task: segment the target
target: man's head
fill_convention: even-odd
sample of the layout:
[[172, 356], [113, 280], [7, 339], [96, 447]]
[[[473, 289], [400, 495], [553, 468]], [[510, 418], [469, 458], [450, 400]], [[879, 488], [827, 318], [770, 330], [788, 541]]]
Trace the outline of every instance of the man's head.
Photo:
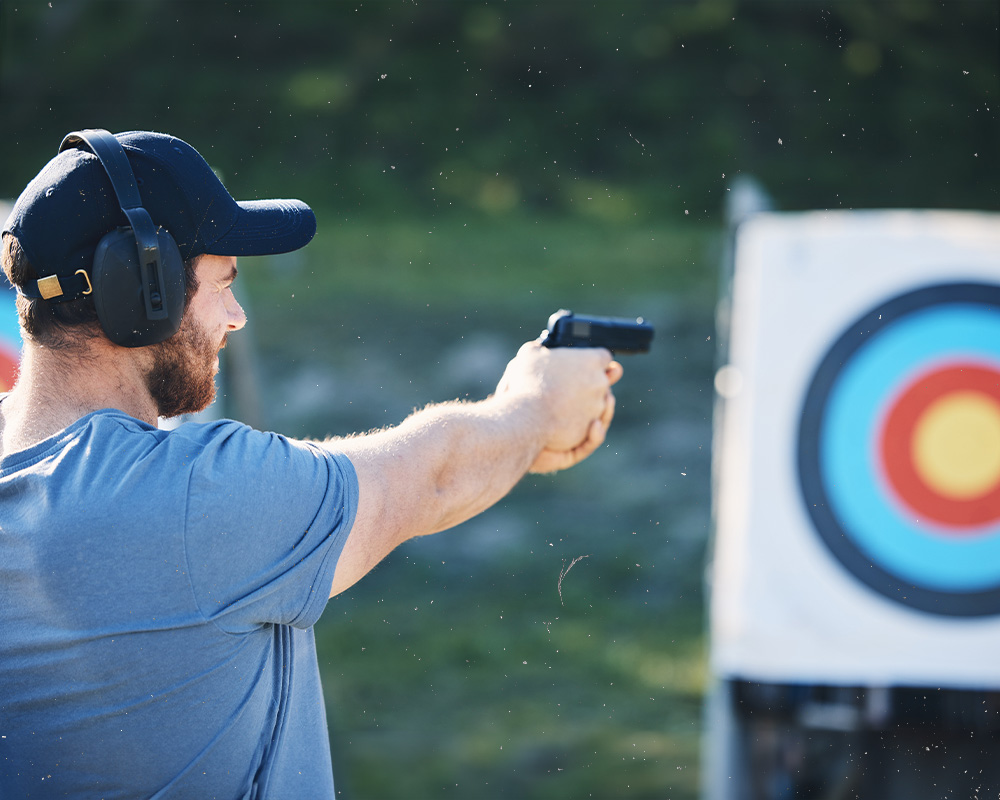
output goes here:
[[[123, 150], [125, 159], [112, 182], [106, 156], [96, 157], [86, 136], [67, 137], [59, 154], [27, 185], [3, 229], [3, 268], [19, 293], [19, 313], [26, 338], [51, 347], [103, 334], [117, 343], [146, 344], [150, 337], [127, 343], [109, 329], [108, 319], [120, 311], [131, 313], [131, 305], [142, 303], [143, 280], [136, 260], [135, 284], [138, 290], [123, 301], [117, 293], [118, 280], [102, 280], [102, 261], [95, 262], [95, 252], [119, 229], [132, 227], [135, 236], [140, 236], [129, 202], [123, 199], [122, 184], [134, 182], [137, 203], [177, 247], [189, 299], [194, 287], [193, 260], [203, 254], [222, 256], [261, 255], [287, 252], [305, 245], [315, 233], [315, 219], [309, 207], [297, 200], [235, 201], [200, 155], [186, 143], [169, 135], [139, 131], [119, 134], [111, 141], [114, 151]], [[134, 313], [146, 313], [140, 306]]]

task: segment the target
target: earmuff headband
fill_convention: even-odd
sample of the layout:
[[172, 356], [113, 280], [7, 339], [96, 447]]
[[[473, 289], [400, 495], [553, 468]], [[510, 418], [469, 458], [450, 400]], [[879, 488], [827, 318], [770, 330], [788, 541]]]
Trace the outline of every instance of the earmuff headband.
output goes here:
[[156, 229], [148, 212], [144, 209], [134, 175], [121, 145], [111, 133], [102, 129], [89, 129], [73, 132], [65, 136], [57, 152], [86, 145], [102, 164], [110, 180], [120, 207], [128, 220], [136, 240], [139, 262], [143, 277], [143, 295], [148, 320], [166, 319], [168, 313], [163, 303], [162, 290], [161, 260]]

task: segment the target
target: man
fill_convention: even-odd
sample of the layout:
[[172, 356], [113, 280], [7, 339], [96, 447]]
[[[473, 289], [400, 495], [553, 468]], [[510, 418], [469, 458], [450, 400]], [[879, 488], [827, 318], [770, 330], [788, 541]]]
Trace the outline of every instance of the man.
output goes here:
[[[239, 256], [284, 252], [304, 246], [316, 230], [312, 211], [300, 201], [234, 201], [195, 149], [166, 134], [118, 133], [145, 210], [183, 259], [184, 302], [176, 333], [133, 341], [114, 326], [116, 286], [102, 287], [102, 249], [123, 227], [133, 250], [144, 238], [95, 144], [75, 136], [24, 190], [3, 230], [3, 268], [19, 292], [18, 309], [25, 344], [19, 381], [0, 403], [0, 797], [333, 798], [330, 754], [312, 630], [328, 599], [355, 583], [402, 541], [452, 527], [496, 502], [528, 471], [551, 472], [572, 466], [600, 447], [613, 415], [612, 387], [622, 370], [604, 349], [550, 350], [528, 342], [510, 362], [493, 396], [481, 402], [436, 404], [414, 414], [394, 429], [321, 443], [298, 442], [229, 421], [183, 424], [170, 432], [156, 428], [157, 417], [197, 411], [212, 401], [219, 351], [246, 320], [232, 292]], [[142, 295], [155, 306], [161, 300], [159, 284]]]

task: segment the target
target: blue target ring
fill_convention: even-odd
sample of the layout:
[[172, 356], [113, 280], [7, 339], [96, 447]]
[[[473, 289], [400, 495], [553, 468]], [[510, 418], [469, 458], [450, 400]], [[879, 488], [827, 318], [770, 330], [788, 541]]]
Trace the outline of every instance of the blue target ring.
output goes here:
[[921, 611], [954, 616], [980, 616], [1000, 613], [1000, 505], [984, 519], [968, 525], [947, 524], [916, 509], [895, 491], [882, 459], [878, 442], [898, 395], [937, 371], [962, 377], [962, 365], [974, 365], [979, 376], [997, 374], [996, 386], [1000, 387], [1000, 285], [957, 283], [925, 287], [890, 299], [849, 326], [822, 359], [806, 393], [798, 436], [798, 470], [803, 500], [817, 532], [832, 554], [855, 578], [886, 597]]

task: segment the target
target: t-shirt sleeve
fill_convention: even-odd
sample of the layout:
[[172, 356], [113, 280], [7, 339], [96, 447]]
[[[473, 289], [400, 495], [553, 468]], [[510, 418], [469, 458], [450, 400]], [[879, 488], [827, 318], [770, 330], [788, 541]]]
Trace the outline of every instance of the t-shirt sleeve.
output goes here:
[[243, 632], [273, 622], [305, 628], [315, 624], [326, 604], [337, 562], [352, 525], [358, 501], [358, 480], [349, 459], [319, 447], [229, 422], [216, 425], [207, 440], [192, 448], [185, 536], [189, 573], [196, 600], [203, 614], [226, 632]]

